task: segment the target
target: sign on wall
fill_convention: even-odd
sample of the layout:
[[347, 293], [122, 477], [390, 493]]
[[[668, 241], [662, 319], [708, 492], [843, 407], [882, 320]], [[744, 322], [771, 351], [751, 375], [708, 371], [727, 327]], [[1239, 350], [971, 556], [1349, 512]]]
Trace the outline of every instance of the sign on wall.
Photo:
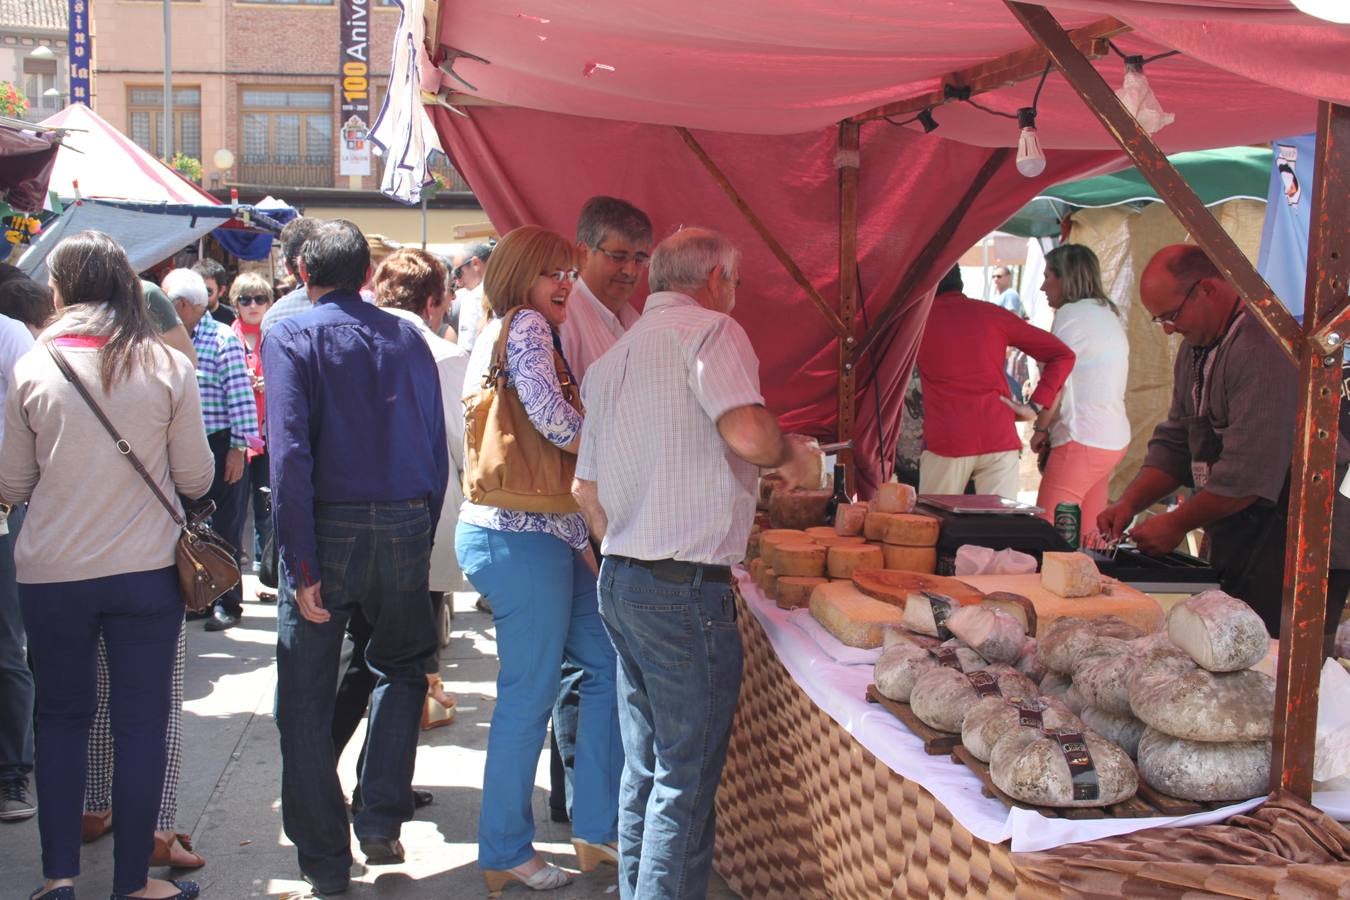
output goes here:
[[371, 152], [368, 134], [370, 119], [369, 36], [370, 0], [340, 0], [340, 70], [341, 103], [338, 119], [339, 171], [342, 176], [365, 176], [371, 174]]
[[68, 18], [69, 24], [68, 33], [70, 101], [91, 105], [92, 41], [89, 24], [89, 0], [69, 0]]

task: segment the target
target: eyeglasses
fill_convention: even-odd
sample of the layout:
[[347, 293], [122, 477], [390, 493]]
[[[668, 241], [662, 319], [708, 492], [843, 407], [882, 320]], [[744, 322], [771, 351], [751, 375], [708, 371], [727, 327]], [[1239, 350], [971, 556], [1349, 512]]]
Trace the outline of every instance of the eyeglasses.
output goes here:
[[236, 305], [241, 306], [257, 305], [262, 306], [270, 303], [270, 298], [265, 295], [240, 295], [236, 300]]
[[1152, 317], [1152, 323], [1159, 325], [1173, 325], [1177, 320], [1196, 289], [1206, 278], [1203, 277], [1196, 280], [1186, 292], [1180, 304], [1170, 312], [1158, 315]]
[[605, 255], [610, 261], [619, 266], [623, 266], [627, 264], [631, 261], [639, 267], [644, 267], [649, 264], [651, 257], [648, 253], [638, 252], [631, 255], [626, 252], [615, 252], [597, 245], [594, 249]]
[[566, 281], [575, 281], [578, 276], [578, 270], [574, 269], [559, 269], [551, 272], [542, 272], [539, 274], [543, 277], [549, 278], [560, 284]]

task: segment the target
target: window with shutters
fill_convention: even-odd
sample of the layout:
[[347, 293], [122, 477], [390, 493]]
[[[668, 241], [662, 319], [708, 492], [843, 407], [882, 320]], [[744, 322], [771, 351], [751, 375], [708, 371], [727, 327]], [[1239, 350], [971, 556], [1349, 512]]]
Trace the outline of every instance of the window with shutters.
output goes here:
[[304, 187], [331, 187], [333, 183], [334, 126], [331, 88], [258, 87], [241, 87], [240, 102], [240, 126], [242, 154], [238, 163], [237, 181], [249, 184]]
[[[162, 87], [143, 87], [133, 86], [128, 88], [128, 133], [134, 142], [158, 158], [164, 158], [164, 95]], [[174, 87], [173, 92], [173, 118], [172, 151], [201, 160], [201, 126], [200, 89], [196, 87]]]

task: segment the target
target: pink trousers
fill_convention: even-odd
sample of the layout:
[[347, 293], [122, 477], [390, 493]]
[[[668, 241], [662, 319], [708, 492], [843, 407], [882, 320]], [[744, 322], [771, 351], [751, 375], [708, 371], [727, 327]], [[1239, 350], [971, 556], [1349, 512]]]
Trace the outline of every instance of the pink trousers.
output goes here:
[[1077, 503], [1082, 509], [1081, 530], [1083, 536], [1097, 531], [1096, 521], [1098, 514], [1107, 506], [1109, 480], [1116, 465], [1125, 457], [1127, 447], [1116, 450], [1103, 450], [1071, 441], [1052, 448], [1040, 485], [1036, 504], [1044, 509], [1043, 517], [1053, 522], [1055, 505], [1062, 502]]

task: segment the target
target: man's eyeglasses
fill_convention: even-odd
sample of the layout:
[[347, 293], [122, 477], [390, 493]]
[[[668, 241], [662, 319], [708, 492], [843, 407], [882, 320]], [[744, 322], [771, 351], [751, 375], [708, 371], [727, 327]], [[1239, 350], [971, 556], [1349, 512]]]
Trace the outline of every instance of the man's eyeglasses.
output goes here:
[[266, 305], [270, 302], [270, 298], [265, 295], [240, 295], [236, 300], [237, 306]]
[[626, 252], [615, 252], [597, 245], [594, 249], [604, 254], [610, 261], [619, 266], [623, 266], [631, 261], [639, 267], [644, 267], [649, 264], [651, 257], [648, 253], [638, 252], [631, 255]]
[[560, 284], [566, 281], [575, 281], [578, 276], [578, 270], [574, 269], [560, 269], [550, 272], [540, 272], [541, 276], [548, 278]]
[[1185, 294], [1180, 304], [1170, 312], [1158, 315], [1152, 317], [1152, 322], [1157, 325], [1171, 325], [1175, 323], [1187, 304], [1191, 298], [1195, 290], [1205, 279], [1202, 277], [1194, 282]]

